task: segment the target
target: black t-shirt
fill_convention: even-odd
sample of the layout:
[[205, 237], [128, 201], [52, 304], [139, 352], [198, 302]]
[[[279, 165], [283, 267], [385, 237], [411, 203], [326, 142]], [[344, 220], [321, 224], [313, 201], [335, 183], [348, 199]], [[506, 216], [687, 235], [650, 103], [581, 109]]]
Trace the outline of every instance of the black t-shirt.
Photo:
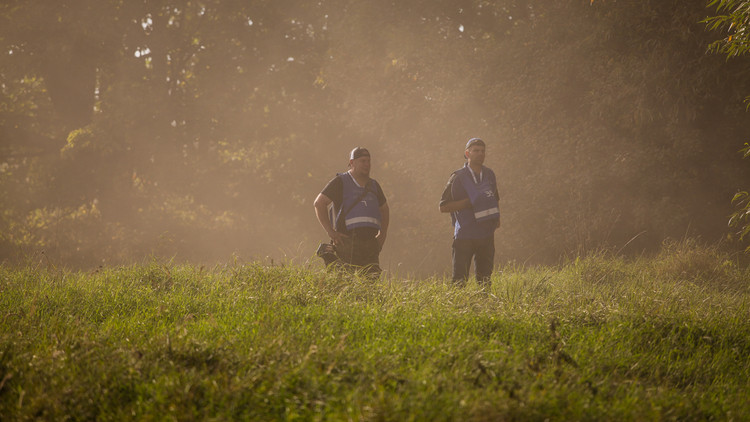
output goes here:
[[[333, 201], [334, 209], [334, 216], [339, 214], [343, 201], [343, 182], [342, 177], [352, 177], [348, 172], [342, 175], [334, 178], [326, 185], [321, 193]], [[378, 204], [381, 208], [386, 203], [386, 199], [381, 187], [378, 182], [373, 179], [371, 179], [375, 186], [375, 194], [378, 200]], [[337, 223], [333, 221], [331, 222], [337, 225], [334, 230], [345, 233], [347, 232], [343, 219]]]

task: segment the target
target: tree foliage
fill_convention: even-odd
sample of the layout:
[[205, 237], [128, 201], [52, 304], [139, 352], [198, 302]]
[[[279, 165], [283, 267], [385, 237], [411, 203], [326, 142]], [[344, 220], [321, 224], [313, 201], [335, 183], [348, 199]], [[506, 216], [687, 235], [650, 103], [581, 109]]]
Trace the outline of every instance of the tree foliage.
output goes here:
[[[750, 194], [746, 191], [740, 191], [733, 197], [732, 202], [737, 207], [736, 211], [731, 214], [729, 221], [729, 226], [737, 229], [738, 230], [737, 234], [740, 240], [745, 240], [750, 234]], [[740, 151], [743, 153], [744, 158], [750, 157], [750, 144], [746, 143], [744, 148]], [[750, 252], [750, 245], [745, 250], [746, 252]]]
[[[709, 50], [718, 53], [724, 54], [729, 58], [745, 55], [750, 51], [750, 1], [730, 0], [712, 0], [707, 7], [715, 7], [718, 13], [726, 13], [704, 19], [710, 29], [726, 33], [725, 37], [710, 44]], [[737, 210], [730, 216], [729, 226], [737, 228], [740, 240], [744, 240], [750, 233], [750, 196], [747, 191], [740, 191], [733, 197], [732, 202], [737, 206]], [[750, 147], [746, 142], [744, 147], [741, 151], [746, 159], [750, 154]], [[750, 96], [744, 100], [750, 105]], [[750, 246], [745, 250], [750, 252]]]
[[743, 0], [711, 0], [708, 5], [709, 8], [715, 8], [718, 13], [726, 13], [709, 17], [704, 20], [709, 29], [721, 31], [726, 33], [725, 37], [719, 40], [712, 42], [709, 46], [710, 51], [724, 54], [730, 57], [734, 57], [746, 54], [750, 49], [750, 35], [748, 25], [748, 20], [750, 16], [750, 2]]
[[383, 258], [385, 268], [424, 273], [442, 272], [449, 256], [451, 231], [448, 217], [437, 212], [437, 200], [450, 172], [464, 164], [459, 154], [467, 138], [479, 135], [488, 142], [488, 161], [501, 183], [503, 227], [498, 235], [498, 258], [528, 262], [556, 260], [561, 254], [612, 246], [634, 254], [658, 247], [666, 237], [700, 236], [712, 240], [726, 236], [725, 218], [738, 181], [749, 176], [733, 148], [750, 127], [742, 116], [740, 92], [750, 92], [750, 73], [743, 57], [728, 63], [704, 52], [711, 39], [700, 22], [705, 16], [705, 0], [658, 0], [620, 3], [579, 0], [494, 0], [363, 2], [350, 0], [280, 1], [161, 0], [148, 2], [35, 0], [0, 4], [0, 210], [0, 251], [10, 260], [43, 250], [50, 258], [77, 265], [128, 261], [152, 254], [204, 261], [226, 258], [234, 253], [247, 259], [309, 257], [323, 234], [314, 217], [311, 201], [335, 172], [346, 170], [347, 151], [360, 144], [373, 152], [373, 174], [384, 187], [394, 216]]

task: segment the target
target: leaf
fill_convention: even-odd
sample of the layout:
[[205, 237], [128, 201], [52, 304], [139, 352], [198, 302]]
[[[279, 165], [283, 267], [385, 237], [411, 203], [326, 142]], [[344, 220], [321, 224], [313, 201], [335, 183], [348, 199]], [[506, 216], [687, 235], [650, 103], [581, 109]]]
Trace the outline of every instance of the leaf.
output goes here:
[[731, 202], [733, 203], [740, 200], [744, 198], [748, 195], [748, 192], [744, 191], [740, 192], [737, 192], [739, 193], [735, 194]]

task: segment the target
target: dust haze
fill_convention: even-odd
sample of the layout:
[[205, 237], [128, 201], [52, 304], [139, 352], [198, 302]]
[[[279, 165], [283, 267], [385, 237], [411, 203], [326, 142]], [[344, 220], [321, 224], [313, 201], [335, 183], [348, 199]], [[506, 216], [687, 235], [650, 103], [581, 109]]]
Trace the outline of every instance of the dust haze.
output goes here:
[[212, 265], [239, 261], [323, 266], [314, 253], [318, 243], [329, 240], [315, 218], [313, 200], [331, 178], [347, 169], [349, 150], [360, 145], [372, 153], [372, 177], [380, 182], [390, 206], [390, 227], [380, 266], [395, 276], [442, 276], [449, 271], [452, 230], [449, 215], [438, 213], [438, 201], [450, 173], [463, 165], [463, 147], [469, 138], [480, 137], [488, 144], [486, 165], [496, 172], [500, 193], [501, 227], [496, 234], [496, 264], [555, 263], [565, 257], [604, 249], [633, 256], [656, 251], [669, 239], [696, 238], [737, 248], [726, 225], [734, 193], [748, 186], [750, 168], [738, 153], [750, 128], [742, 100], [750, 91], [748, 62], [709, 55], [705, 47], [717, 37], [698, 22], [708, 14], [703, 1], [623, 4], [617, 2], [557, 1], [356, 2], [339, 0], [315, 2], [289, 1], [258, 5], [170, 2], [164, 7], [97, 2], [50, 6], [44, 15], [32, 6], [1, 10], [3, 106], [0, 159], [3, 216], [2, 261], [13, 264], [42, 259], [60, 265], [85, 268], [157, 260]]

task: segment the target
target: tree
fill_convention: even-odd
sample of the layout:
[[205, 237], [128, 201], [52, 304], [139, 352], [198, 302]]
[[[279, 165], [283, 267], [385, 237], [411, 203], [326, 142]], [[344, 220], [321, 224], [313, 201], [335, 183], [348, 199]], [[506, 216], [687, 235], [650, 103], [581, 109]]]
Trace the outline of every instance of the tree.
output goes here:
[[706, 15], [706, 0], [645, 0], [637, 2], [574, 0], [413, 0], [370, 2], [351, 0], [201, 0], [122, 1], [118, 0], [6, 0], [0, 10], [0, 260], [18, 249], [55, 251], [60, 262], [88, 265], [138, 259], [151, 253], [201, 261], [225, 258], [235, 252], [242, 257], [279, 257], [279, 250], [308, 259], [321, 236], [310, 202], [335, 172], [346, 169], [346, 152], [356, 145], [369, 146], [374, 158], [374, 175], [383, 185], [395, 214], [383, 263], [426, 274], [443, 271], [449, 249], [450, 223], [435, 205], [449, 172], [463, 165], [461, 147], [471, 135], [485, 138], [501, 186], [504, 223], [497, 256], [525, 262], [556, 262], [561, 254], [627, 244], [630, 254], [657, 249], [665, 237], [698, 236], [712, 240], [724, 237], [734, 189], [728, 181], [747, 180], [750, 173], [736, 155], [736, 146], [750, 129], [743, 116], [741, 92], [750, 92], [748, 56], [725, 63], [723, 56], [704, 54], [713, 38], [699, 21]]
[[[750, 1], [744, 0], [712, 0], [707, 7], [716, 7], [717, 13], [725, 13], [710, 17], [704, 21], [710, 29], [722, 31], [726, 33], [725, 37], [710, 44], [708, 49], [713, 52], [725, 54], [729, 58], [745, 55], [750, 51]], [[737, 209], [731, 216], [729, 222], [730, 227], [737, 227], [740, 240], [744, 240], [750, 233], [750, 194], [746, 191], [740, 191], [734, 197], [732, 202], [737, 205]], [[742, 151], [744, 158], [750, 157], [750, 145], [746, 143]], [[750, 96], [745, 100], [750, 107]], [[745, 250], [750, 253], [750, 245]]]

